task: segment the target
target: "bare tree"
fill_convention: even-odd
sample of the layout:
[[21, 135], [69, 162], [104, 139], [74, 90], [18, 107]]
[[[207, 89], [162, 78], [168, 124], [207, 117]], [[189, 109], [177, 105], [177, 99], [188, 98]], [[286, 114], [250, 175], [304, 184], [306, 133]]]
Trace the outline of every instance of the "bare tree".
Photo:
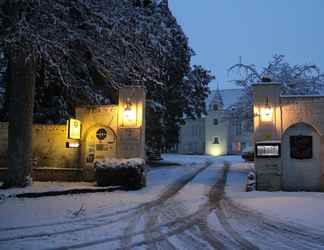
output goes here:
[[[242, 88], [244, 93], [237, 103], [230, 108], [231, 117], [236, 117], [240, 119], [248, 120], [252, 121], [252, 84], [253, 84], [261, 80], [261, 77], [266, 76], [274, 82], [278, 82], [282, 84], [282, 94], [301, 95], [320, 94], [324, 87], [324, 75], [320, 70], [318, 66], [305, 64], [306, 65], [292, 65], [286, 62], [284, 55], [275, 55], [266, 67], [265, 67], [260, 70], [259, 71], [255, 65], [250, 65], [239, 63], [232, 66], [228, 69], [229, 75], [239, 72], [239, 78], [231, 80]], [[249, 122], [250, 126], [252, 130], [252, 122]]]

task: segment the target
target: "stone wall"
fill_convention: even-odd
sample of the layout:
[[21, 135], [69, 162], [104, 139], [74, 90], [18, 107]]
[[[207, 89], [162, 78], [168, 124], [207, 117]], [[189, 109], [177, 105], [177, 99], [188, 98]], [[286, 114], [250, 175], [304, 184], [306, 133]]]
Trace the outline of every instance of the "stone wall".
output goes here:
[[[79, 148], [66, 148], [66, 125], [41, 125], [35, 124], [33, 127], [33, 142], [32, 146], [33, 154], [33, 178], [37, 180], [71, 180], [80, 179], [80, 174], [79, 157], [80, 153]], [[2, 176], [5, 174], [7, 165], [8, 131], [8, 125], [5, 123], [0, 123], [0, 164]]]
[[[76, 118], [81, 121], [82, 126], [81, 143], [81, 149], [80, 164], [83, 172], [83, 176], [85, 180], [94, 180], [94, 164], [95, 160], [104, 160], [102, 159], [95, 159], [96, 155], [96, 151], [95, 149], [100, 142], [96, 137], [96, 132], [100, 129], [104, 129], [108, 132], [113, 135], [117, 135], [118, 123], [118, 106], [114, 105], [107, 105], [103, 106], [85, 106], [76, 108]], [[111, 138], [114, 142], [114, 148], [112, 149], [107, 148], [106, 157], [116, 158], [117, 156], [115, 146], [116, 148], [116, 138]], [[93, 160], [88, 160], [93, 154]], [[104, 157], [105, 152], [102, 152]]]
[[[253, 84], [254, 114], [254, 138], [256, 143], [279, 143], [284, 141], [284, 145], [281, 143], [281, 156], [277, 158], [276, 157], [266, 158], [256, 157], [256, 163], [257, 185], [257, 190], [279, 190], [283, 188], [289, 179], [294, 178], [291, 171], [295, 169], [298, 164], [310, 164], [310, 166], [316, 166], [311, 174], [309, 168], [302, 170], [298, 167], [298, 176], [305, 179], [307, 176], [312, 176], [311, 180], [316, 177], [321, 179], [321, 189], [324, 190], [324, 131], [324, 96], [280, 96], [281, 85], [277, 83], [270, 83], [265, 82]], [[313, 149], [313, 158], [300, 160], [290, 159], [290, 147], [289, 138], [284, 137], [286, 130], [297, 124], [305, 124], [310, 126], [316, 130], [317, 134], [313, 138], [321, 137], [321, 143], [315, 144], [320, 146]], [[270, 114], [266, 117], [267, 112], [262, 112], [266, 108], [272, 110]], [[308, 181], [306, 186], [310, 186], [311, 181]], [[321, 176], [317, 176], [320, 171], [317, 170], [321, 170]], [[309, 132], [304, 131], [305, 135]], [[298, 131], [294, 133], [303, 133]], [[315, 175], [315, 171], [319, 171]]]
[[290, 127], [295, 124], [300, 123], [304, 123], [309, 125], [313, 127], [321, 137], [321, 146], [320, 150], [321, 164], [321, 190], [324, 191], [324, 96], [282, 96], [281, 99], [282, 123], [282, 134]]
[[282, 128], [283, 132], [288, 128], [293, 125], [297, 123], [303, 122], [308, 124], [312, 126], [322, 135], [324, 135], [324, 97], [308, 96], [303, 96], [305, 97], [300, 96], [296, 97], [290, 96], [283, 96], [279, 99], [281, 99], [282, 121]]
[[[94, 168], [95, 162], [107, 158], [145, 158], [145, 89], [141, 86], [127, 86], [119, 89], [119, 105], [85, 106], [76, 108], [76, 119], [81, 120], [81, 139], [77, 140], [67, 139], [67, 130], [66, 125], [33, 125], [33, 141], [32, 145], [33, 155], [33, 177], [37, 180], [86, 180], [90, 181], [94, 180], [95, 169]], [[6, 123], [0, 123], [0, 175], [3, 176], [6, 171], [6, 164], [8, 141], [8, 128]], [[66, 148], [66, 142], [79, 143], [80, 148]], [[133, 112], [125, 112], [130, 110]]]

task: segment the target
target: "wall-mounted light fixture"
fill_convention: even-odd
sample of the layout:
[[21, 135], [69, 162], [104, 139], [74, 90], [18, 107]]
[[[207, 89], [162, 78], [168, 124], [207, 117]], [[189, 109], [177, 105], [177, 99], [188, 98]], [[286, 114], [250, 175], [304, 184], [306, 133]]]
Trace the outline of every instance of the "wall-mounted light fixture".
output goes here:
[[131, 122], [135, 120], [136, 120], [136, 114], [134, 110], [132, 108], [132, 104], [129, 98], [127, 98], [124, 110], [124, 119], [127, 121]]
[[266, 100], [266, 104], [265, 106], [260, 108], [260, 115], [261, 121], [266, 122], [271, 122], [273, 119], [273, 109], [270, 105], [269, 102], [269, 98], [268, 96]]
[[118, 126], [121, 128], [141, 128], [144, 121], [145, 93], [143, 88], [134, 86], [132, 87], [124, 87], [119, 90], [119, 96], [118, 119]]

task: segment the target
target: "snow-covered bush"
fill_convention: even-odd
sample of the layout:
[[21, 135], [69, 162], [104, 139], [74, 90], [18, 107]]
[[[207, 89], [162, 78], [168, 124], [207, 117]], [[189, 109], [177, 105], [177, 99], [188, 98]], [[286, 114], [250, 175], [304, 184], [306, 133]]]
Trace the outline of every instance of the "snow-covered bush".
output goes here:
[[241, 155], [244, 160], [249, 161], [254, 161], [254, 147], [252, 146], [248, 146], [250, 147], [245, 147], [247, 148], [243, 149]]
[[146, 169], [145, 161], [140, 158], [134, 158], [130, 159], [106, 159], [102, 161], [98, 161], [95, 163], [96, 179], [98, 186], [121, 186], [128, 190], [136, 190], [146, 186]]

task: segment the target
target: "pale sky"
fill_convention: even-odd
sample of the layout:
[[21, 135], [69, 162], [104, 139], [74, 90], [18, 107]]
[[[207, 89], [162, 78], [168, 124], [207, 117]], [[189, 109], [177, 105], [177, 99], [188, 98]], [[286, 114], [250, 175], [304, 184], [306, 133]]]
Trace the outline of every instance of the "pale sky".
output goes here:
[[217, 81], [221, 88], [234, 88], [232, 84], [228, 82], [227, 69], [238, 61], [241, 55], [243, 63], [265, 66], [274, 54], [285, 54], [288, 62], [293, 64], [316, 63], [324, 72], [324, 0], [169, 0], [170, 8], [189, 39], [189, 44], [197, 54], [192, 60], [192, 64], [200, 64], [209, 69], [216, 75], [217, 79], [211, 84], [210, 88], [216, 88]]

